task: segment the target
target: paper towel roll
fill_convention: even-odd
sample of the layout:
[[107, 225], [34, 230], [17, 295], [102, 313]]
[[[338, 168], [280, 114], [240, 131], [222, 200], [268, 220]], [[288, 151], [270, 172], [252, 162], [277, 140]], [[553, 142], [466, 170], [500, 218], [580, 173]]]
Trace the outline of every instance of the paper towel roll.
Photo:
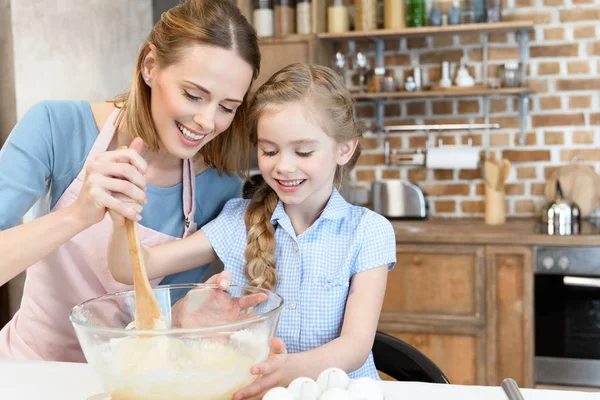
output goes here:
[[476, 148], [464, 146], [465, 147], [442, 146], [444, 147], [432, 148], [428, 149], [426, 155], [426, 167], [433, 169], [477, 169], [480, 158], [480, 151]]

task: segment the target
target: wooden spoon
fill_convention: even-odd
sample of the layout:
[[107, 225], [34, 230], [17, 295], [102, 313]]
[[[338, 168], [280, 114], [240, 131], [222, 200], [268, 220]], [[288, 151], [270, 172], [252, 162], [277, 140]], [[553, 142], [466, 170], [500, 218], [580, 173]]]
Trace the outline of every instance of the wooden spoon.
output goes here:
[[499, 173], [499, 169], [498, 164], [490, 160], [486, 160], [484, 163], [484, 167], [485, 179], [488, 186], [492, 189], [496, 190], [500, 180]]
[[503, 159], [502, 162], [501, 169], [502, 175], [499, 180], [499, 190], [503, 190], [504, 186], [504, 184], [510, 173], [511, 165], [510, 161], [507, 159]]
[[[149, 330], [155, 328], [155, 321], [161, 319], [162, 315], [161, 309], [149, 283], [145, 266], [144, 261], [137, 222], [129, 219], [125, 219], [125, 224], [127, 235], [128, 244], [133, 274], [135, 305], [135, 327], [139, 330]], [[127, 149], [126, 145], [118, 148], [121, 149]]]

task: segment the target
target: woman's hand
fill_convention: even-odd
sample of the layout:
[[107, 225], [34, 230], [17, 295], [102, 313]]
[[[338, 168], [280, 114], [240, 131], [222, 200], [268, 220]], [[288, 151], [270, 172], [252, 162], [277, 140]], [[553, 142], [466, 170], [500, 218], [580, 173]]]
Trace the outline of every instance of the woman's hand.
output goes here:
[[234, 400], [258, 400], [262, 399], [265, 393], [272, 388], [279, 385], [284, 376], [284, 368], [288, 359], [288, 355], [283, 341], [277, 337], [271, 339], [270, 353], [268, 358], [265, 362], [255, 365], [251, 369], [251, 373], [255, 375], [263, 375], [253, 383], [246, 387], [236, 392], [233, 397]]
[[224, 323], [252, 317], [254, 315], [250, 312], [242, 314], [241, 312], [256, 306], [267, 299], [266, 294], [262, 293], [251, 294], [241, 297], [235, 297], [224, 291], [228, 288], [231, 281], [231, 275], [229, 271], [224, 271], [208, 279], [206, 283], [217, 284], [220, 290], [208, 289], [193, 289], [182, 299], [177, 302], [172, 308], [172, 326], [181, 328], [198, 327]]
[[86, 176], [80, 195], [72, 206], [79, 218], [92, 225], [102, 220], [107, 210], [113, 211], [113, 220], [118, 215], [135, 221], [139, 220], [142, 207], [146, 202], [145, 194], [147, 163], [140, 155], [143, 145], [141, 138], [135, 138], [129, 148], [100, 153], [86, 166]]

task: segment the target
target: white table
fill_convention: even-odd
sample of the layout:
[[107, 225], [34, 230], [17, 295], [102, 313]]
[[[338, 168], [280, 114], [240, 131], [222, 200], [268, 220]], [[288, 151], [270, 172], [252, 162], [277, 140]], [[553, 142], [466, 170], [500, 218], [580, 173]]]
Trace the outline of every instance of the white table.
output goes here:
[[[85, 400], [89, 397], [102, 392], [101, 386], [91, 367], [86, 364], [28, 361], [0, 360], [0, 400]], [[508, 400], [500, 387], [489, 387], [431, 384], [404, 382], [381, 382], [387, 400], [440, 400]], [[600, 400], [600, 393], [592, 393], [522, 389], [524, 400]]]

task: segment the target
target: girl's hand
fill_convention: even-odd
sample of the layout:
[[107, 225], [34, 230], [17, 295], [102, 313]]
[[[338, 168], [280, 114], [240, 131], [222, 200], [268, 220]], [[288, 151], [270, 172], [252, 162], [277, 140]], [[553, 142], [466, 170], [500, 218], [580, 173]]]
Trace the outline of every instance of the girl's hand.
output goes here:
[[187, 293], [185, 297], [177, 302], [172, 308], [172, 327], [200, 327], [229, 322], [252, 317], [254, 314], [247, 312], [243, 314], [241, 312], [256, 306], [267, 299], [266, 294], [262, 293], [251, 294], [241, 297], [235, 297], [224, 291], [228, 288], [231, 281], [231, 275], [229, 271], [224, 271], [208, 279], [206, 283], [218, 284], [220, 290], [208, 289], [194, 289]]
[[87, 225], [92, 225], [102, 220], [108, 209], [123, 217], [136, 221], [140, 219], [141, 205], [146, 203], [146, 197], [145, 193], [147, 164], [140, 154], [143, 146], [141, 138], [135, 138], [128, 149], [109, 151], [98, 154], [91, 163], [86, 166], [86, 175], [82, 190], [72, 207], [78, 218], [87, 221]]
[[236, 392], [233, 397], [234, 400], [248, 399], [253, 400], [258, 400], [262, 399], [265, 393], [272, 388], [279, 385], [283, 378], [285, 365], [287, 361], [288, 357], [284, 342], [278, 338], [271, 338], [270, 354], [268, 358], [265, 362], [255, 365], [251, 369], [251, 373], [255, 375], [263, 375], [253, 383], [246, 387]]

